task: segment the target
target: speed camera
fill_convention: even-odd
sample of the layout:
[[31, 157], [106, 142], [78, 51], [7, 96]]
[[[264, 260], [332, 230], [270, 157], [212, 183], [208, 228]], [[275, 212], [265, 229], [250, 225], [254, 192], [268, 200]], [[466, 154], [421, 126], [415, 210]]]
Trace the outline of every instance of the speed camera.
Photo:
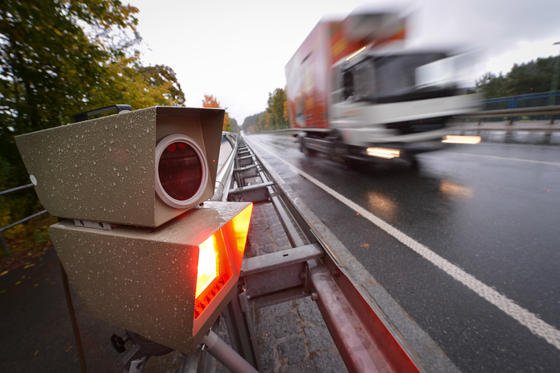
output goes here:
[[252, 204], [240, 202], [203, 202], [213, 196], [220, 147], [224, 111], [220, 109], [154, 107], [44, 130], [16, 137], [17, 145], [41, 203], [49, 212], [61, 220], [49, 228], [50, 236], [72, 287], [92, 312], [100, 318], [165, 346], [186, 352], [196, 347], [236, 290], [251, 217]]
[[184, 108], [179, 107], [154, 107], [52, 128], [15, 137], [17, 145], [41, 203], [53, 215], [64, 218], [149, 227], [156, 227], [196, 206], [213, 195], [218, 159], [224, 111], [220, 109]]

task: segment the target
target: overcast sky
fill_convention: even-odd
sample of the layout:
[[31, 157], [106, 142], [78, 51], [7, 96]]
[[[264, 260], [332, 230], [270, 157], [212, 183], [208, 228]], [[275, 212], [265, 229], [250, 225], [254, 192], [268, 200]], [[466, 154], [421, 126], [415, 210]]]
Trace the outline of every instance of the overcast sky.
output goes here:
[[[131, 0], [132, 4], [139, 8], [139, 30], [143, 40], [141, 48], [146, 64], [165, 64], [173, 68], [185, 93], [187, 106], [200, 106], [204, 94], [213, 94], [235, 119], [241, 124], [245, 117], [264, 110], [269, 92], [285, 86], [284, 66], [308, 33], [323, 16], [347, 14], [358, 7], [368, 5], [389, 4], [385, 2], [344, 0], [203, 0], [199, 1], [183, 0]], [[513, 64], [560, 53], [560, 46], [551, 45], [560, 39], [560, 0], [534, 0], [530, 1], [506, 0], [419, 0], [398, 2], [412, 12], [407, 44], [413, 45], [448, 45], [477, 51], [477, 62], [472, 76], [481, 76], [485, 71], [507, 72]]]

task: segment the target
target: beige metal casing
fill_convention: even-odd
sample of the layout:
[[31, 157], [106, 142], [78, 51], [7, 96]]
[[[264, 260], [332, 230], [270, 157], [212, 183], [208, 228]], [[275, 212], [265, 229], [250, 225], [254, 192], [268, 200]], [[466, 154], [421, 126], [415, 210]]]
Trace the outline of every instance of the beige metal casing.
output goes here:
[[[182, 352], [188, 352], [198, 344], [236, 290], [241, 261], [237, 253], [242, 253], [243, 248], [238, 248], [232, 220], [251, 205], [246, 202], [205, 202], [203, 207], [192, 210], [162, 227], [152, 230], [133, 227], [118, 227], [108, 231], [74, 226], [71, 222], [60, 222], [51, 226], [49, 232], [58, 255], [65, 269], [72, 287], [88, 308], [99, 318], [122, 328], [136, 332], [148, 339]], [[223, 236], [232, 276], [212, 300], [198, 319], [194, 320], [194, 305], [198, 258], [198, 245], [217, 231]]]
[[[147, 227], [158, 227], [213, 195], [219, 151], [224, 112], [220, 109], [169, 107], [154, 107], [57, 127], [17, 136], [16, 143], [29, 174], [36, 180], [35, 190], [42, 204], [51, 214], [58, 217]], [[173, 208], [162, 202], [155, 192], [155, 149], [158, 141], [171, 134], [183, 134], [194, 140], [199, 146], [206, 157], [208, 168], [208, 178], [204, 191], [198, 199], [184, 209]]]

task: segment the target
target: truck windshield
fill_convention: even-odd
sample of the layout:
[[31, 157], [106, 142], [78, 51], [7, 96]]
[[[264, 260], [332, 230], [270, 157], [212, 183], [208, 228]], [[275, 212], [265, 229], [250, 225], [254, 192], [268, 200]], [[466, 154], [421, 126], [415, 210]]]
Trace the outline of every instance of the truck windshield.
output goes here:
[[452, 71], [450, 61], [444, 53], [419, 53], [414, 54], [374, 57], [373, 63], [375, 79], [374, 88], [375, 95], [379, 98], [397, 96], [407, 94], [421, 88], [439, 84], [443, 82], [447, 83], [451, 80]]

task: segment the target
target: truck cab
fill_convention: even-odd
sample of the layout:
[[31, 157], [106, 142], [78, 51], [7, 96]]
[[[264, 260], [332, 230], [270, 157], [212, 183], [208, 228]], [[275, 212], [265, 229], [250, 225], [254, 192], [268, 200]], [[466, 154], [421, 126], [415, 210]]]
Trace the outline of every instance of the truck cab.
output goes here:
[[331, 102], [329, 115], [332, 128], [338, 132], [345, 144], [358, 147], [382, 146], [402, 149], [411, 154], [437, 149], [442, 146], [441, 139], [447, 133], [446, 124], [450, 117], [476, 110], [478, 101], [476, 95], [469, 95], [457, 84], [456, 71], [461, 57], [444, 51], [436, 50], [413, 50], [401, 49], [377, 51], [365, 49], [340, 61], [332, 66]]
[[416, 49], [405, 47], [406, 33], [406, 17], [393, 10], [355, 11], [345, 18], [325, 19], [320, 21], [306, 38], [286, 65], [286, 86], [287, 106], [291, 127], [296, 130], [300, 149], [307, 155], [322, 153], [334, 159], [404, 159], [414, 162], [414, 154], [440, 148], [449, 141], [448, 124], [450, 118], [477, 110], [478, 102], [476, 95], [470, 95], [458, 85], [457, 73], [465, 64], [465, 56], [443, 49]]

